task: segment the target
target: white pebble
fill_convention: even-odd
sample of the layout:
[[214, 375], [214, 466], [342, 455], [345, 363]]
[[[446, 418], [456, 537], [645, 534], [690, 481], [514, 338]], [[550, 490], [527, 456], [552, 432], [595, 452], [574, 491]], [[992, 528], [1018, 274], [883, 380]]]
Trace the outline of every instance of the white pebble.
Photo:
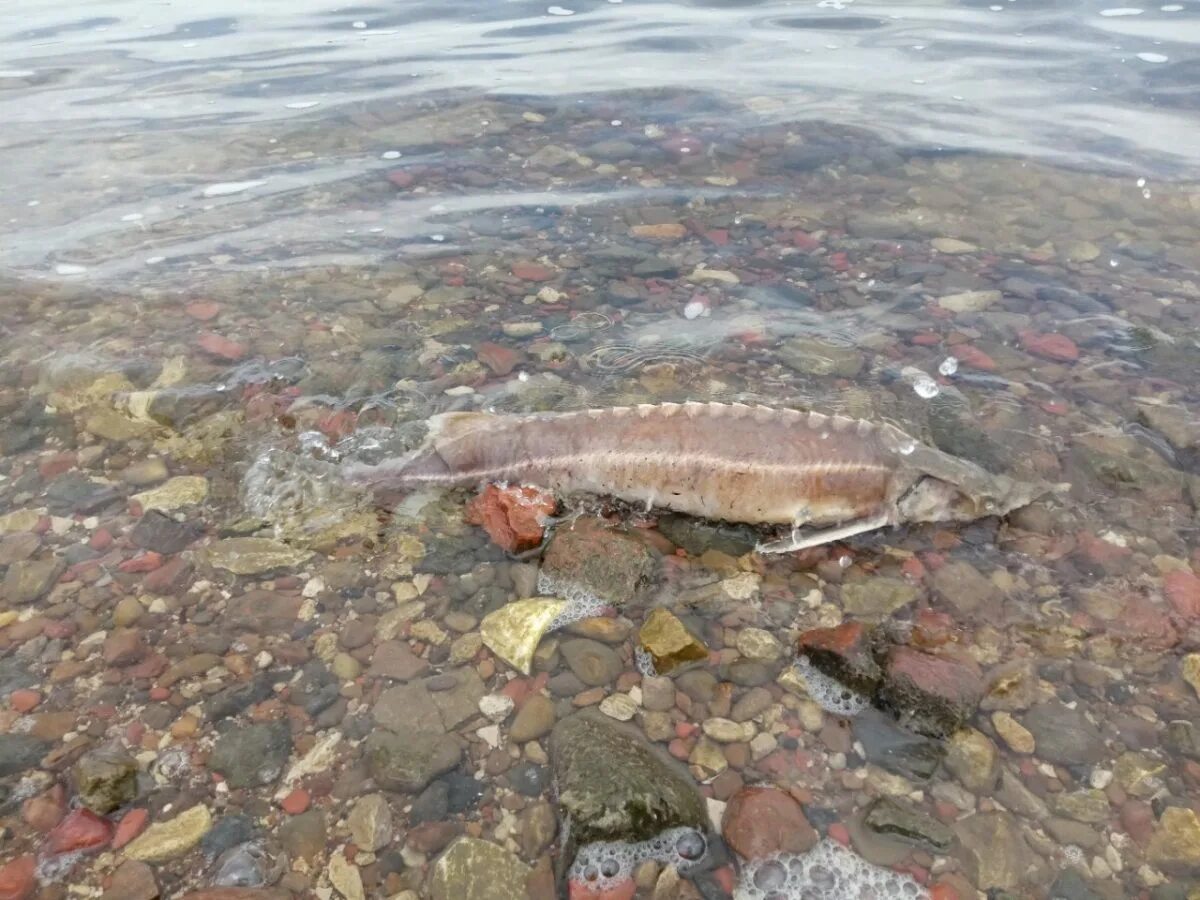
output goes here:
[[948, 377], [954, 375], [958, 369], [958, 359], [953, 356], [949, 356], [939, 365], [938, 370], [941, 375]]
[[382, 153], [381, 158], [390, 160], [395, 159], [401, 158], [402, 155], [400, 151], [390, 150]]

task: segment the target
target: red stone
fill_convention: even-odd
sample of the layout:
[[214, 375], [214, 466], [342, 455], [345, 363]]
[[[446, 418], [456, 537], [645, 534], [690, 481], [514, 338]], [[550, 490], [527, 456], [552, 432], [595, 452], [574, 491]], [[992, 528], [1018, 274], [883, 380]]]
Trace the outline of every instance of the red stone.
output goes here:
[[1121, 574], [1129, 567], [1132, 555], [1132, 549], [1118, 545], [1087, 531], [1081, 531], [1076, 537], [1078, 553], [1093, 571], [1098, 570], [1111, 575]]
[[828, 837], [844, 846], [849, 847], [851, 842], [848, 828], [842, 823], [838, 822], [830, 825], [827, 831]]
[[22, 819], [38, 833], [47, 833], [60, 823], [67, 810], [67, 795], [62, 785], [57, 784], [46, 791], [25, 801], [22, 806]]
[[0, 900], [26, 900], [34, 895], [38, 887], [35, 875], [36, 867], [36, 859], [31, 855], [26, 855], [17, 858], [0, 867]]
[[533, 549], [541, 543], [544, 535], [544, 520], [557, 510], [557, 502], [552, 495], [532, 487], [522, 486], [501, 487], [490, 484], [467, 506], [466, 519], [470, 524], [482, 525], [495, 544], [512, 553]]
[[149, 693], [150, 699], [161, 702], [166, 700], [171, 696], [171, 692], [169, 688], [158, 686], [154, 686]]
[[37, 691], [29, 689], [19, 689], [12, 692], [9, 696], [9, 701], [12, 708], [16, 711], [23, 714], [30, 712], [38, 706], [42, 699], [41, 694]]
[[956, 889], [948, 883], [939, 883], [931, 888], [929, 895], [930, 900], [959, 900], [959, 895]]
[[196, 301], [185, 306], [185, 313], [190, 317], [199, 321], [210, 321], [219, 315], [220, 311], [220, 305], [212, 301]]
[[844, 272], [851, 267], [845, 252], [837, 252], [829, 255], [828, 260], [830, 265], [835, 271]]
[[1022, 347], [1030, 354], [1054, 361], [1065, 362], [1073, 362], [1079, 358], [1079, 350], [1076, 344], [1068, 337], [1064, 335], [1051, 333], [1041, 333], [1031, 330], [1022, 330], [1018, 336]]
[[100, 528], [93, 534], [89, 540], [88, 546], [93, 549], [101, 551], [108, 549], [112, 544], [114, 539], [111, 533], [105, 528]]
[[159, 568], [163, 562], [162, 555], [154, 551], [145, 551], [137, 556], [123, 562], [118, 566], [118, 570], [124, 573], [144, 573], [151, 572]]
[[794, 246], [805, 251], [812, 251], [818, 249], [821, 245], [820, 241], [805, 232], [800, 230], [795, 230], [792, 236]]
[[76, 461], [75, 453], [68, 451], [63, 451], [41, 459], [38, 464], [38, 471], [43, 479], [52, 479], [74, 468]]
[[193, 570], [192, 564], [182, 557], [177, 557], [170, 560], [154, 571], [148, 574], [142, 582], [142, 586], [147, 592], [158, 595], [169, 595], [179, 593], [186, 587]]
[[414, 174], [408, 171], [401, 169], [397, 169], [389, 173], [387, 177], [389, 182], [394, 186], [400, 189], [406, 189], [412, 186], [416, 179]]
[[235, 362], [244, 359], [249, 353], [248, 348], [243, 344], [212, 332], [207, 332], [200, 335], [197, 341], [199, 347], [208, 354], [223, 360]]
[[311, 797], [308, 791], [301, 789], [295, 789], [282, 799], [280, 803], [281, 808], [290, 815], [298, 815], [304, 812], [309, 808], [311, 801]]
[[882, 704], [903, 718], [916, 712], [911, 725], [928, 733], [945, 729], [950, 732], [967, 720], [975, 711], [984, 693], [982, 671], [972, 662], [923, 652], [912, 647], [900, 646], [889, 651], [884, 680], [877, 698]]
[[44, 849], [48, 854], [55, 855], [69, 852], [98, 850], [107, 845], [113, 836], [114, 828], [108, 820], [84, 808], [71, 810], [65, 817], [48, 835]]
[[357, 414], [352, 410], [345, 409], [324, 413], [317, 422], [317, 429], [323, 434], [335, 442], [343, 439], [353, 432], [357, 424]]
[[123, 666], [132, 665], [143, 657], [147, 649], [142, 639], [141, 632], [133, 629], [118, 629], [107, 636], [104, 642], [102, 654], [104, 660], [108, 665]]
[[631, 877], [610, 887], [600, 889], [583, 881], [573, 879], [568, 882], [568, 894], [569, 900], [633, 900], [637, 892], [636, 884]]
[[745, 859], [759, 859], [778, 852], [803, 853], [817, 842], [817, 834], [806, 818], [800, 804], [787, 793], [772, 787], [746, 787], [733, 796], [725, 810], [722, 823], [722, 835], [729, 846]]
[[142, 808], [135, 808], [126, 813], [117, 824], [112, 839], [112, 848], [116, 850], [126, 845], [139, 835], [145, 828], [149, 819], [149, 812]]
[[511, 271], [513, 275], [521, 280], [539, 282], [549, 281], [555, 277], [555, 271], [543, 265], [529, 261], [520, 261], [513, 264]]
[[960, 365], [967, 367], [989, 372], [995, 371], [998, 367], [994, 360], [985, 352], [969, 344], [965, 344], [954, 347], [953, 353]]
[[1181, 616], [1188, 619], [1200, 618], [1200, 578], [1188, 570], [1176, 570], [1168, 573], [1164, 578], [1163, 590], [1168, 601], [1176, 612]]
[[521, 361], [521, 354], [510, 348], [491, 342], [482, 342], [476, 350], [478, 360], [496, 375], [501, 376], [509, 374]]
[[1150, 804], [1141, 800], [1129, 799], [1122, 806], [1119, 813], [1121, 824], [1128, 835], [1140, 846], [1144, 847], [1149, 841], [1156, 826], [1156, 821], [1153, 810]]

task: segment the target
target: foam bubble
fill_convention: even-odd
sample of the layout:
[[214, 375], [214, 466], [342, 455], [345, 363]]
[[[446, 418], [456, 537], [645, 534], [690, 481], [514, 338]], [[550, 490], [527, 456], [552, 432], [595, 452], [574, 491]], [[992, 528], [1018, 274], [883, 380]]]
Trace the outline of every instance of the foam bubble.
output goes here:
[[658, 675], [653, 657], [650, 653], [640, 646], [634, 650], [634, 658], [635, 666], [639, 672], [645, 677], [652, 677]]
[[847, 718], [856, 716], [870, 705], [869, 698], [849, 688], [813, 667], [807, 656], [801, 655], [795, 663], [795, 668], [800, 676], [808, 693], [813, 700], [826, 711]]
[[848, 897], [857, 900], [928, 900], [930, 893], [910, 876], [871, 864], [837, 842], [825, 838], [805, 854], [776, 854], [744, 865], [734, 892], [734, 900], [843, 900]]
[[669, 829], [650, 839], [640, 842], [597, 841], [580, 848], [568, 873], [570, 880], [586, 889], [597, 892], [610, 890], [631, 878], [635, 869], [644, 861], [651, 859], [665, 865], [674, 865], [682, 874], [693, 868], [707, 855], [708, 846], [706, 837], [696, 829], [687, 827]]
[[560, 597], [567, 601], [567, 607], [551, 622], [550, 630], [556, 630], [583, 619], [602, 616], [613, 610], [612, 605], [578, 585], [555, 578], [540, 569], [537, 581], [537, 590], [540, 595]]

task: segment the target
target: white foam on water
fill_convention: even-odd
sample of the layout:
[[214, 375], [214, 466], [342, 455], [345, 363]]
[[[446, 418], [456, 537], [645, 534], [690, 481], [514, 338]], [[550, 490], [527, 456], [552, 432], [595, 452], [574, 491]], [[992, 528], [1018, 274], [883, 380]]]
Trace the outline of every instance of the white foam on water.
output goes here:
[[910, 876], [871, 864], [837, 842], [825, 838], [805, 854], [778, 854], [748, 863], [743, 867], [734, 891], [734, 900], [857, 900], [928, 900], [930, 893]]
[[673, 865], [681, 872], [687, 872], [703, 859], [707, 852], [707, 841], [701, 832], [691, 827], [678, 827], [665, 831], [651, 839], [636, 843], [603, 841], [591, 843], [579, 849], [567, 876], [583, 888], [597, 893], [609, 890], [630, 879], [635, 869], [644, 861], [652, 859], [665, 865]]
[[1168, 61], [1168, 56], [1162, 54], [1150, 52], [1144, 52], [1136, 54], [1138, 59], [1148, 63], [1164, 63]]
[[313, 108], [320, 105], [320, 101], [297, 101], [285, 104], [285, 108], [295, 110], [301, 110]]
[[1099, 15], [1105, 17], [1118, 17], [1140, 15], [1145, 11], [1141, 8], [1110, 8], [1099, 11]]
[[36, 74], [35, 70], [19, 69], [0, 69], [0, 78], [5, 78], [18, 79], [31, 77]]
[[924, 399], [931, 399], [940, 393], [940, 389], [935, 381], [927, 375], [923, 375], [913, 380], [912, 385], [914, 392], [920, 397]]
[[86, 267], [74, 264], [59, 264], [55, 266], [55, 274], [66, 276], [83, 274], [87, 271]]
[[800, 676], [807, 691], [814, 702], [827, 712], [847, 718], [856, 716], [870, 705], [869, 698], [851, 689], [813, 667], [808, 657], [801, 654], [795, 664], [795, 668]]
[[571, 16], [575, 14], [574, 10], [569, 9], [559, 6], [551, 6], [547, 8], [547, 14], [554, 16]]

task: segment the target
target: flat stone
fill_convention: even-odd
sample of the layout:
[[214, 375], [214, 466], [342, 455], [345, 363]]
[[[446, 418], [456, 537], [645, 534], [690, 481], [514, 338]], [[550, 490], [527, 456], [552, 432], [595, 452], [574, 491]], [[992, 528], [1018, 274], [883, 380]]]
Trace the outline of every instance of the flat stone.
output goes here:
[[291, 728], [286, 720], [268, 723], [259, 723], [233, 728], [218, 737], [208, 760], [209, 768], [221, 774], [232, 788], [253, 787], [272, 784], [280, 778], [292, 748]]
[[851, 720], [855, 739], [862, 743], [867, 760], [889, 771], [917, 781], [924, 781], [930, 778], [937, 769], [945, 754], [944, 744], [932, 739], [920, 736], [901, 728], [888, 716], [874, 709], [867, 709]]
[[642, 704], [645, 709], [655, 711], [665, 711], [674, 707], [676, 691], [673, 679], [663, 676], [644, 676], [642, 683]]
[[618, 721], [630, 721], [638, 711], [638, 705], [628, 694], [616, 693], [604, 698], [599, 705], [600, 711], [605, 715]]
[[499, 845], [473, 837], [461, 836], [451, 843], [433, 865], [429, 888], [431, 900], [509, 900], [526, 896], [525, 884], [531, 870], [512, 853]]
[[343, 854], [335, 853], [331, 855], [327, 871], [330, 883], [339, 894], [347, 900], [365, 900], [365, 894], [361, 874], [357, 866], [347, 860]]
[[201, 553], [202, 558], [212, 567], [227, 570], [237, 575], [248, 575], [259, 574], [279, 569], [296, 568], [312, 556], [312, 551], [293, 547], [270, 538], [248, 537], [237, 537], [220, 540], [206, 547]]
[[704, 805], [691, 778], [672, 761], [647, 744], [640, 734], [596, 713], [585, 710], [559, 722], [550, 736], [550, 758], [557, 782], [560, 814], [570, 818], [573, 838], [578, 846], [598, 840], [645, 840], [677, 825], [704, 829], [707, 819]]
[[22, 773], [37, 766], [50, 750], [52, 745], [31, 734], [8, 734], [0, 734], [0, 777]]
[[1022, 715], [1018, 721], [1034, 735], [1038, 756], [1043, 759], [1067, 766], [1096, 764], [1105, 758], [1104, 738], [1099, 729], [1088, 720], [1080, 708], [1072, 709], [1059, 701], [1055, 700], [1036, 705]]
[[936, 597], [961, 612], [970, 613], [982, 609], [995, 609], [1004, 599], [1003, 593], [971, 564], [964, 561], [952, 561], [942, 566], [932, 573], [929, 586]]
[[440, 731], [435, 732], [406, 729], [403, 735], [391, 731], [377, 730], [368, 735], [364, 748], [364, 755], [372, 776], [383, 789], [415, 794], [424, 789], [434, 778], [455, 768], [462, 758], [463, 750], [457, 739]]
[[430, 667], [428, 661], [414, 654], [406, 642], [398, 640], [390, 640], [379, 644], [372, 655], [371, 664], [367, 672], [368, 677], [384, 677], [401, 681], [409, 681], [427, 673]]
[[955, 732], [948, 740], [945, 761], [947, 769], [969, 790], [975, 793], [987, 795], [994, 790], [999, 772], [999, 757], [996, 745], [983, 733], [968, 727]]
[[807, 819], [800, 805], [791, 795], [772, 787], [746, 787], [733, 796], [727, 804], [722, 818], [721, 833], [729, 847], [746, 860], [761, 859], [776, 853], [804, 853], [817, 842], [817, 834]]
[[797, 641], [797, 653], [806, 657], [815, 669], [863, 696], [873, 696], [882, 678], [882, 672], [875, 658], [875, 632], [860, 622], [853, 621], [831, 628], [818, 628], [802, 633]]
[[144, 512], [153, 509], [169, 511], [202, 503], [208, 495], [208, 480], [201, 476], [177, 476], [150, 490], [133, 495], [132, 499], [141, 505]]
[[739, 631], [735, 640], [735, 647], [743, 657], [759, 661], [772, 662], [778, 659], [782, 654], [782, 646], [778, 639], [768, 631], [758, 628], [748, 627]]
[[360, 849], [375, 853], [391, 841], [393, 833], [393, 818], [391, 809], [386, 798], [380, 794], [372, 794], [361, 798], [356, 801], [347, 819], [347, 823], [353, 840]]
[[291, 858], [313, 861], [325, 852], [327, 841], [327, 829], [324, 812], [318, 809], [311, 809], [305, 813], [287, 818], [279, 827], [279, 839], [283, 848]]
[[1043, 868], [1038, 857], [1026, 842], [1014, 817], [1004, 812], [976, 813], [956, 823], [956, 832], [965, 854], [968, 872], [974, 885], [981, 891], [1017, 891], [1024, 885], [1037, 884], [1043, 877]]
[[981, 312], [994, 305], [1002, 299], [1001, 291], [991, 290], [979, 290], [962, 292], [944, 296], [938, 298], [938, 305], [945, 309], [958, 313], [964, 313]]
[[1006, 711], [998, 711], [992, 714], [992, 723], [997, 733], [1011, 749], [1018, 753], [1027, 754], [1033, 754], [1036, 750], [1036, 742], [1032, 734]]
[[865, 363], [864, 353], [851, 346], [805, 336], [797, 336], [784, 341], [777, 353], [780, 362], [799, 373], [812, 376], [853, 377], [861, 371]]
[[566, 601], [544, 598], [532, 598], [514, 601], [486, 615], [480, 623], [480, 634], [483, 642], [494, 654], [525, 675], [530, 674], [536, 649], [553, 622], [566, 607]]
[[954, 833], [950, 828], [928, 815], [907, 805], [888, 797], [876, 799], [864, 816], [864, 824], [873, 832], [923, 847], [933, 852], [945, 852], [954, 842]]
[[196, 846], [212, 826], [212, 817], [207, 807], [201, 804], [189, 809], [170, 820], [150, 825], [144, 832], [124, 848], [125, 855], [133, 859], [154, 863], [164, 862], [183, 856]]
[[879, 576], [862, 581], [842, 585], [841, 590], [842, 607], [847, 614], [870, 620], [881, 620], [889, 617], [898, 610], [912, 603], [919, 596], [919, 589], [914, 585], [902, 579]]
[[111, 883], [101, 897], [101, 900], [156, 900], [160, 893], [151, 867], [143, 862], [135, 860], [127, 860], [119, 866], [113, 874]]
[[639, 632], [639, 645], [652, 659], [657, 673], [666, 674], [688, 663], [707, 659], [709, 651], [703, 641], [689, 630], [678, 617], [663, 607], [656, 607], [648, 615]]
[[559, 648], [569, 668], [585, 684], [591, 686], [601, 686], [611, 683], [623, 672], [625, 666], [617, 653], [608, 646], [593, 640], [579, 638], [562, 642]]
[[55, 558], [36, 560], [23, 560], [12, 563], [9, 567], [0, 589], [0, 593], [8, 604], [15, 606], [29, 604], [41, 599], [49, 592], [66, 570], [67, 564], [64, 560]]
[[193, 522], [177, 522], [159, 510], [148, 510], [131, 532], [131, 540], [136, 546], [166, 555], [178, 553], [197, 540], [202, 530]]

